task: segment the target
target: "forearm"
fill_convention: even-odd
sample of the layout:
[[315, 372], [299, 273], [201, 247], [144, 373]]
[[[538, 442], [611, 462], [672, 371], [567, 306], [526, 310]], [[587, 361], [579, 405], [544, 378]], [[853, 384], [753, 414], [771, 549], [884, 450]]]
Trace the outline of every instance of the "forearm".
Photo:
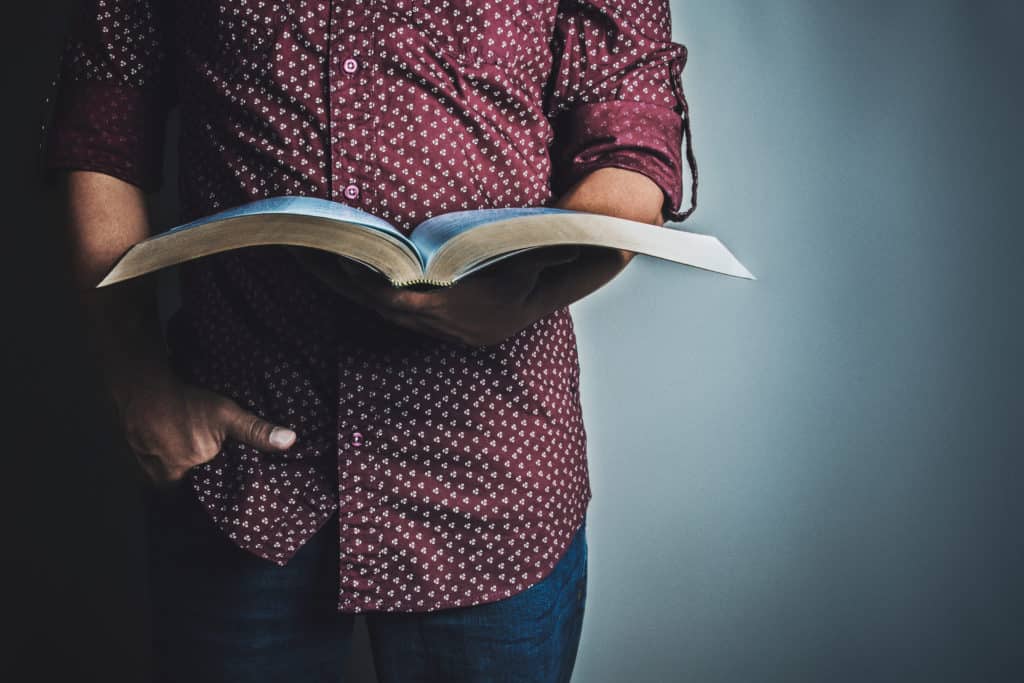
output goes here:
[[[655, 225], [663, 225], [664, 195], [658, 185], [644, 174], [613, 167], [606, 167], [589, 174], [559, 198], [555, 207], [613, 216]], [[600, 248], [582, 249], [580, 257], [573, 262], [548, 268], [542, 271], [537, 286], [530, 298], [542, 316], [582, 299], [609, 282], [625, 268], [635, 254], [629, 251]]]
[[128, 388], [141, 382], [151, 383], [170, 376], [165, 345], [160, 327], [154, 277], [145, 277], [98, 289], [94, 287], [128, 248], [150, 235], [145, 196], [139, 188], [106, 174], [73, 170], [63, 177], [68, 246], [74, 285], [87, 327], [88, 342], [115, 401], [120, 405]]

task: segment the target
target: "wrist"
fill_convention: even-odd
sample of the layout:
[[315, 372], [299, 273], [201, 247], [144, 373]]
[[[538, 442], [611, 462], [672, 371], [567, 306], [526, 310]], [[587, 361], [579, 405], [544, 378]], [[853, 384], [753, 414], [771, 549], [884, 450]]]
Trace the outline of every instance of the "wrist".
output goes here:
[[83, 297], [85, 330], [88, 349], [108, 391], [118, 404], [122, 403], [140, 387], [164, 386], [175, 377], [159, 321], [155, 293], [145, 281], [85, 293]]
[[146, 392], [169, 386], [177, 379], [167, 354], [157, 349], [146, 346], [133, 348], [124, 347], [111, 351], [101, 352], [96, 362], [103, 382], [108, 392], [120, 406], [141, 390]]

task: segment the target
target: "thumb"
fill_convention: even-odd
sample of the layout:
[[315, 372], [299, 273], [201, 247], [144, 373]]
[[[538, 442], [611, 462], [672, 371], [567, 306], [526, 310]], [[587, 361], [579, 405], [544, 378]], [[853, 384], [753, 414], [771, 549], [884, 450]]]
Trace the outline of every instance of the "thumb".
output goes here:
[[570, 262], [578, 258], [580, 254], [580, 246], [571, 244], [550, 246], [534, 250], [533, 257], [534, 264], [543, 266], [547, 266]]
[[292, 446], [296, 438], [295, 432], [290, 429], [271, 423], [245, 410], [232, 401], [228, 405], [225, 425], [227, 435], [236, 440], [263, 451], [282, 451]]

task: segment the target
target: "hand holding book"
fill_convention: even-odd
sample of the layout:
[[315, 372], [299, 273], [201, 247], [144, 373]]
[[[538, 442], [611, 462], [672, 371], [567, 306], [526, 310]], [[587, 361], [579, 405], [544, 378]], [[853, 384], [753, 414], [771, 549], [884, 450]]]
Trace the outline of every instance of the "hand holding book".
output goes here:
[[[333, 290], [400, 325], [431, 335], [476, 346], [499, 342], [542, 317], [589, 294], [613, 278], [637, 252], [748, 279], [755, 279], [716, 238], [621, 217], [660, 212], [660, 191], [644, 176], [622, 169], [608, 168], [593, 172], [567, 192], [555, 207], [533, 207], [461, 211], [435, 216], [421, 223], [408, 236], [379, 217], [346, 205], [312, 197], [278, 197], [257, 201], [179, 226], [132, 246], [98, 287], [102, 287], [184, 261], [223, 251], [257, 245], [282, 245]], [[640, 205], [641, 190], [653, 188], [652, 200]], [[633, 176], [652, 187], [637, 188], [629, 183]]]
[[[631, 252], [594, 246], [584, 247], [570, 244], [524, 250], [460, 279], [450, 287], [432, 287], [420, 292], [417, 285], [395, 288], [372, 270], [353, 261], [313, 249], [292, 249], [294, 255], [333, 291], [399, 325], [428, 335], [477, 346], [498, 343], [542, 317], [589, 294], [612, 279], [635, 255]], [[662, 208], [662, 191], [645, 176], [624, 169], [606, 168], [589, 175], [560, 198], [556, 208], [629, 217], [647, 217], [654, 223]]]
[[558, 307], [558, 303], [546, 295], [550, 290], [542, 285], [543, 276], [557, 267], [576, 267], [581, 248], [569, 245], [527, 251], [504, 260], [460, 280], [452, 286], [419, 291], [410, 287], [396, 288], [369, 268], [345, 259], [336, 259], [329, 276], [321, 277], [337, 294], [373, 310], [382, 317], [400, 326], [428, 335], [471, 346], [484, 346], [501, 342]]

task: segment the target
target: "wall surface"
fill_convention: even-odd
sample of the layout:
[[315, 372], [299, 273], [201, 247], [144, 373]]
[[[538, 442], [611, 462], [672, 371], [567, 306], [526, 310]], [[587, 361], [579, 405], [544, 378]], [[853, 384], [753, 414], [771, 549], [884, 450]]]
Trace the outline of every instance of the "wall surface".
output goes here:
[[[580, 344], [593, 495], [589, 517], [590, 592], [575, 681], [590, 683], [697, 681], [702, 683], [855, 681], [1006, 682], [1023, 680], [1021, 558], [1021, 415], [1020, 195], [1021, 167], [1019, 32], [1023, 13], [1008, 2], [674, 1], [675, 38], [690, 49], [685, 75], [700, 174], [699, 209], [683, 227], [717, 235], [760, 278], [753, 283], [638, 257], [620, 277], [573, 308]], [[140, 530], [132, 466], [100, 406], [98, 384], [80, 344], [80, 325], [66, 296], [66, 269], [59, 255], [59, 207], [32, 175], [41, 104], [48, 89], [68, 1], [25, 8], [25, 25], [4, 44], [7, 112], [17, 121], [4, 148], [10, 248], [5, 264], [7, 373], [16, 406], [8, 415], [4, 489], [7, 565], [13, 569], [14, 661], [33, 666], [35, 680], [137, 680], [146, 662]], [[372, 682], [364, 631], [359, 631], [350, 680]], [[168, 217], [175, 198], [165, 193], [153, 210]]]
[[592, 452], [591, 587], [577, 679], [588, 682], [1024, 681], [1024, 664], [1010, 646], [1021, 642], [1020, 533], [1020, 440], [1010, 441], [1011, 416], [1024, 417], [1021, 381], [1020, 214], [1015, 212], [1021, 184], [1019, 13], [989, 2], [772, 2], [680, 0], [672, 3], [676, 39], [690, 49], [684, 79], [690, 103], [699, 174], [699, 207], [687, 229], [717, 234], [759, 279], [749, 282], [655, 262], [635, 262], [619, 279], [575, 307], [583, 368], [581, 385]]

